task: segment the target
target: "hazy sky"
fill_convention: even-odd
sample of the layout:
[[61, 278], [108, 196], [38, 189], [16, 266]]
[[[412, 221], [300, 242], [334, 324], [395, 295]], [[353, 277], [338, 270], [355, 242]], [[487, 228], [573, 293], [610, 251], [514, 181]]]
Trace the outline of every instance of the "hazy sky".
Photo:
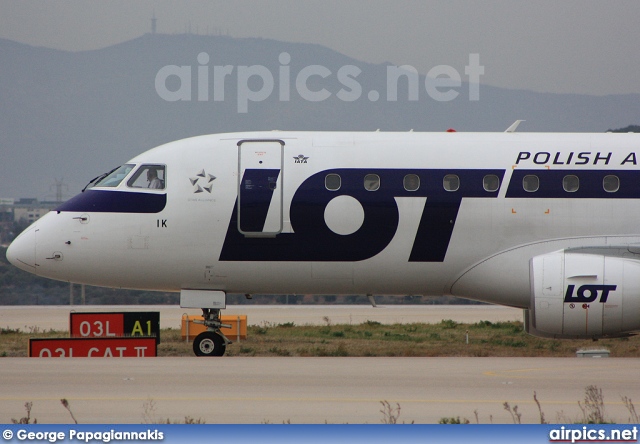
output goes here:
[[451, 65], [463, 74], [470, 53], [478, 53], [486, 71], [480, 83], [512, 88], [520, 88], [538, 91], [598, 94], [640, 93], [640, 58], [638, 54], [640, 39], [640, 1], [550, 0], [523, 1], [513, 0], [475, 1], [458, 0], [431, 1], [312, 0], [308, 1], [200, 0], [118, 0], [100, 1], [78, 0], [0, 0], [0, 37], [31, 44], [75, 51], [100, 48], [137, 37], [150, 30], [150, 20], [155, 11], [158, 33], [183, 33], [188, 30], [202, 34], [223, 30], [233, 37], [260, 37], [286, 41], [318, 43], [363, 61], [413, 65], [423, 74], [436, 65]]

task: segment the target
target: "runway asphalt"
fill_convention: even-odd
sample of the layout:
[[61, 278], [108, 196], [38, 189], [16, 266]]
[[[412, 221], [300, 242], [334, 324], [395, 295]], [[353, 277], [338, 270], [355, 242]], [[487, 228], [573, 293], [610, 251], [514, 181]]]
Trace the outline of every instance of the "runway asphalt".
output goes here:
[[621, 400], [621, 395], [640, 400], [640, 359], [604, 358], [249, 358], [242, 357], [203, 358], [187, 358], [54, 359], [8, 358], [0, 359], [0, 423], [23, 416], [25, 402], [34, 402], [31, 414], [40, 423], [70, 423], [72, 418], [59, 401], [65, 397], [79, 423], [141, 423], [165, 420], [182, 421], [186, 415], [209, 423], [371, 423], [380, 423], [383, 418], [381, 401], [386, 400], [393, 406], [401, 405], [399, 422], [436, 423], [443, 417], [459, 417], [482, 423], [513, 423], [512, 415], [502, 407], [505, 401], [520, 414], [522, 423], [540, 422], [539, 410], [532, 397], [535, 391], [547, 421], [558, 422], [574, 421], [582, 417], [577, 401], [584, 401], [585, 387], [594, 384], [603, 389], [606, 416], [618, 423], [626, 423], [629, 415]]

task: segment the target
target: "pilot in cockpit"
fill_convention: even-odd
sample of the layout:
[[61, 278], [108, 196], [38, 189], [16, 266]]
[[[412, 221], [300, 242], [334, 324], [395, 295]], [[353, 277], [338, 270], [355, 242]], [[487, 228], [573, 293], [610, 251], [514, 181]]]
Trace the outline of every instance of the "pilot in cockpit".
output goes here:
[[153, 189], [160, 189], [164, 188], [162, 181], [157, 176], [157, 170], [154, 168], [149, 168], [147, 172], [147, 179], [149, 183], [148, 188]]

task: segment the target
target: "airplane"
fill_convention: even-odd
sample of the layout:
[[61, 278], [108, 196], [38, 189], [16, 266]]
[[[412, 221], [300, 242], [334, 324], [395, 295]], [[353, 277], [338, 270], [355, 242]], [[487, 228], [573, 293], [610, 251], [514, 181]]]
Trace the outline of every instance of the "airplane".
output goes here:
[[10, 262], [21, 269], [51, 279], [108, 287], [179, 292], [181, 307], [202, 309], [207, 330], [194, 340], [194, 353], [199, 356], [222, 356], [230, 342], [221, 332], [220, 311], [226, 307], [226, 293], [291, 294], [450, 295], [523, 309], [525, 330], [530, 334], [550, 338], [599, 338], [633, 336], [640, 328], [640, 179], [638, 134], [538, 133], [516, 132], [514, 125], [504, 133], [429, 132], [246, 132], [198, 136], [161, 145], [94, 179], [83, 191], [34, 223], [16, 238], [6, 253]]

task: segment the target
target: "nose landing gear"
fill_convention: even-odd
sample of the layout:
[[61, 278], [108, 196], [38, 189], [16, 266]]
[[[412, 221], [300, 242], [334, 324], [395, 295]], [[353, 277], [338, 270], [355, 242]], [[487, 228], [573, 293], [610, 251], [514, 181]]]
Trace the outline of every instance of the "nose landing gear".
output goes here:
[[207, 327], [207, 331], [200, 333], [195, 339], [193, 343], [193, 350], [196, 356], [223, 356], [226, 350], [226, 346], [232, 343], [220, 330], [221, 327], [231, 328], [231, 325], [222, 324], [219, 317], [220, 313], [220, 309], [211, 309], [203, 308], [204, 325]]
[[220, 320], [220, 310], [226, 308], [226, 293], [222, 291], [204, 290], [186, 290], [182, 289], [180, 296], [180, 306], [183, 308], [201, 308], [203, 312], [203, 321], [199, 321], [207, 327], [207, 331], [201, 333], [197, 335], [193, 343], [193, 350], [196, 356], [223, 356], [226, 350], [227, 345], [233, 343], [221, 332], [220, 327], [231, 328], [231, 325], [223, 324]]

